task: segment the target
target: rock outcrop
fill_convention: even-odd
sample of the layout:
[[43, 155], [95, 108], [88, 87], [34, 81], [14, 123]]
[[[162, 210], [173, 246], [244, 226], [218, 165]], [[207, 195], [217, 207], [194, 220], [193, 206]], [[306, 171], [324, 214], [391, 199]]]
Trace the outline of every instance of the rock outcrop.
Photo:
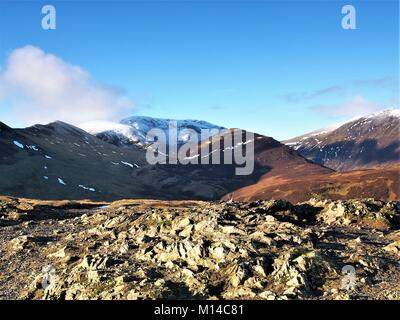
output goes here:
[[[338, 201], [312, 199], [304, 203], [292, 204], [287, 201], [225, 202], [173, 201], [155, 201], [143, 200], [121, 201], [108, 204], [70, 203], [41, 203], [25, 200], [0, 198], [0, 298], [41, 299], [400, 299], [400, 266], [399, 203], [375, 201], [370, 199]], [[345, 273], [354, 267], [355, 274]]]

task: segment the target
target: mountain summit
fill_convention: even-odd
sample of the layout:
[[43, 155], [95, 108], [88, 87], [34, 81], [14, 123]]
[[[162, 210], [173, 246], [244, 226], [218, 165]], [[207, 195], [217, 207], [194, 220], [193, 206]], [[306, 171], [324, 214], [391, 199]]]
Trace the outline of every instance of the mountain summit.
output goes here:
[[[321, 132], [300, 141], [297, 146], [290, 142], [286, 146], [270, 137], [254, 134], [252, 138], [247, 139], [247, 132], [242, 131], [241, 141], [232, 145], [227, 138], [236, 129], [224, 130], [198, 143], [198, 148], [184, 158], [200, 160], [192, 163], [148, 163], [146, 156], [147, 132], [154, 127], [169, 132], [169, 120], [144, 117], [130, 117], [118, 123], [103, 123], [92, 129], [107, 129], [94, 136], [79, 128], [59, 121], [46, 125], [37, 125], [23, 129], [14, 129], [0, 123], [0, 194], [27, 198], [46, 199], [89, 199], [99, 201], [107, 201], [129, 198], [176, 200], [217, 200], [222, 198], [232, 200], [284, 199], [295, 202], [305, 201], [315, 195], [336, 199], [347, 199], [365, 197], [385, 200], [395, 200], [399, 198], [399, 164], [385, 168], [338, 173], [327, 166], [338, 167], [340, 171], [362, 164], [389, 164], [399, 159], [398, 132], [400, 119], [395, 109], [354, 120], [328, 132]], [[236, 168], [244, 166], [242, 162], [222, 162], [225, 156], [245, 144], [254, 149], [254, 161], [248, 161], [253, 167], [250, 175], [236, 175]], [[197, 135], [202, 129], [221, 128], [204, 121], [183, 120], [175, 122], [178, 133], [185, 129], [192, 129]], [[300, 155], [308, 147], [318, 155], [327, 155], [311, 161]], [[219, 164], [207, 160], [215, 159], [220, 159]]]
[[190, 139], [190, 135], [184, 133], [184, 131], [190, 129], [198, 135], [200, 141], [200, 134], [202, 129], [213, 130], [218, 132], [226, 128], [219, 126], [201, 120], [181, 120], [154, 118], [145, 116], [132, 116], [124, 119], [118, 123], [112, 122], [97, 121], [83, 124], [81, 127], [86, 131], [94, 135], [103, 140], [118, 146], [123, 146], [136, 145], [145, 147], [154, 141], [151, 135], [147, 136], [147, 135], [151, 129], [159, 129], [163, 131], [168, 138], [169, 129], [170, 123], [176, 123], [176, 128], [178, 135], [183, 134], [178, 144], [182, 144]]
[[284, 141], [285, 144], [291, 147], [308, 159], [314, 162], [331, 168], [340, 171], [345, 171], [389, 164], [400, 161], [400, 110], [396, 109], [386, 109], [345, 123], [336, 128], [320, 130], [288, 140]]

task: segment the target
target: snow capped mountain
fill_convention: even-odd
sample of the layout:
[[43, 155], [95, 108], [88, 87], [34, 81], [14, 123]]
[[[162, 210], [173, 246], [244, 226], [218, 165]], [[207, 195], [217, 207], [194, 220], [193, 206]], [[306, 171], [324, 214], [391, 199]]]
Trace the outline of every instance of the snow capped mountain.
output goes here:
[[143, 139], [143, 137], [139, 137], [140, 132], [136, 132], [136, 130], [131, 126], [119, 123], [106, 121], [94, 121], [92, 122], [85, 123], [79, 126], [87, 132], [92, 134], [105, 141], [113, 144], [118, 146], [131, 145], [136, 144], [140, 146], [141, 138]]
[[388, 108], [390, 109], [385, 109], [371, 114], [361, 118], [366, 118], [373, 119], [371, 118], [380, 119], [384, 119], [389, 117], [400, 118], [400, 109], [394, 108]]
[[[162, 130], [167, 138], [170, 128], [177, 129], [178, 136], [180, 137], [178, 144], [182, 144], [190, 139], [191, 135], [196, 134], [199, 140], [202, 129], [213, 130], [217, 133], [225, 128], [215, 125], [205, 121], [197, 120], [182, 120], [164, 119], [141, 116], [132, 116], [122, 120], [118, 123], [101, 121], [97, 121], [83, 124], [81, 128], [90, 133], [112, 144], [121, 146], [128, 145], [137, 145], [145, 147], [154, 141], [154, 137], [149, 130], [156, 129]], [[208, 135], [203, 138], [206, 138], [210, 135]]]
[[[132, 142], [139, 141], [145, 131], [155, 126], [168, 131], [167, 120], [137, 117], [127, 119], [122, 123], [110, 123], [106, 122], [87, 124], [88, 129], [115, 137], [115, 143], [133, 143], [132, 147], [120, 147], [103, 141], [81, 129], [60, 121], [44, 125], [37, 125], [22, 129], [13, 129], [0, 122], [0, 194], [29, 198], [48, 199], [86, 199], [106, 201], [129, 198], [148, 199], [192, 199], [215, 200], [222, 198], [237, 200], [276, 199], [283, 198], [295, 202], [307, 200], [316, 193], [341, 198], [374, 197], [380, 199], [398, 199], [398, 165], [372, 170], [362, 170], [344, 174], [334, 172], [330, 169], [306, 160], [295, 151], [270, 137], [255, 135], [254, 140], [242, 140], [241, 144], [254, 143], [254, 172], [249, 175], [236, 175], [237, 164], [210, 165], [206, 164], [180, 164], [152, 165], [147, 162], [145, 149]], [[348, 129], [353, 136], [357, 127], [366, 128], [365, 119], [348, 123], [329, 133], [321, 133], [313, 137], [323, 142], [311, 150], [310, 156], [319, 159], [320, 146], [327, 155], [321, 159], [333, 167], [340, 160], [347, 166], [373, 162], [387, 163], [399, 158], [398, 138], [392, 141], [394, 133], [398, 134], [399, 117], [388, 116], [393, 123], [381, 120], [381, 113], [378, 117], [381, 124], [379, 130], [375, 128], [372, 132], [379, 132], [375, 144], [362, 140], [342, 142]], [[216, 149], [210, 152], [208, 140], [198, 144], [198, 153], [191, 157], [198, 157], [203, 154], [221, 159], [225, 157], [225, 151], [237, 146], [225, 145], [223, 136], [231, 133], [232, 129], [223, 131], [214, 138], [222, 143]], [[175, 127], [201, 129], [215, 126], [205, 122], [185, 120], [177, 123]], [[370, 134], [367, 139], [371, 140], [374, 136]], [[348, 150], [351, 156], [346, 158]], [[302, 152], [308, 150], [300, 148]], [[386, 137], [391, 138], [385, 142]]]
[[335, 130], [340, 127], [344, 123], [338, 123], [330, 126], [319, 129], [308, 133], [289, 140], [284, 141], [283, 143], [291, 147], [296, 150], [307, 140], [312, 137], [314, 138], [321, 135], [327, 134]]
[[315, 162], [337, 170], [344, 171], [360, 168], [364, 168], [396, 162], [400, 162], [400, 109], [391, 109], [383, 110], [369, 115], [357, 118], [336, 127], [330, 130], [319, 130], [283, 142], [296, 150], [305, 157]]

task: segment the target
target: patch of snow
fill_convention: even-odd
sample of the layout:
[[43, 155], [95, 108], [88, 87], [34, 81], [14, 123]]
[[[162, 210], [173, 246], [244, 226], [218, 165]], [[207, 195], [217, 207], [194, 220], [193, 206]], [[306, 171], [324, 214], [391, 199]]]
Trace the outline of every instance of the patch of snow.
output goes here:
[[52, 159], [52, 157], [51, 156], [45, 155], [45, 158], [48, 159]]
[[396, 108], [389, 108], [371, 114], [365, 117], [364, 118], [368, 119], [380, 117], [396, 117], [400, 118], [400, 110]]
[[240, 142], [235, 145], [237, 146], [242, 145], [246, 145], [254, 140], [248, 140], [244, 142]]
[[204, 158], [211, 156], [210, 155], [218, 151], [222, 151], [218, 149], [216, 149], [207, 154], [201, 157]]
[[114, 132], [121, 135], [126, 137], [131, 140], [136, 141], [137, 141], [137, 139], [134, 133], [134, 129], [130, 126], [126, 124], [117, 123], [108, 121], [92, 121], [94, 122], [89, 122], [81, 124], [80, 128], [86, 131], [91, 134], [95, 135], [100, 133], [109, 132]]
[[196, 158], [200, 156], [201, 155], [197, 154], [192, 156], [186, 157], [183, 158], [186, 160], [188, 160]]
[[15, 145], [20, 148], [23, 149], [24, 149], [24, 145], [19, 142], [15, 140], [13, 141], [14, 145]]
[[[183, 131], [189, 129], [190, 129], [196, 132], [200, 137], [201, 129], [214, 129], [218, 132], [220, 132], [225, 128], [214, 125], [205, 121], [193, 120], [184, 120], [162, 119], [139, 116], [133, 116], [122, 120], [118, 123], [103, 121], [98, 121], [80, 124], [80, 128], [94, 135], [101, 134], [119, 140], [123, 143], [127, 142], [140, 143], [140, 145], [147, 145], [153, 143], [155, 137], [151, 135], [147, 136], [151, 129], [158, 129], [163, 131], [168, 138], [169, 126], [173, 121], [176, 121], [176, 127], [178, 136], [182, 143], [190, 139], [190, 134]], [[209, 137], [201, 137], [205, 139]]]
[[128, 166], [132, 168], [134, 168], [134, 165], [130, 163], [124, 161], [120, 161], [121, 163]]
[[87, 190], [93, 192], [95, 192], [95, 189], [91, 187], [87, 187], [81, 184], [77, 186], [85, 190]]
[[61, 178], [58, 178], [58, 182], [63, 185], [67, 185], [66, 184]]

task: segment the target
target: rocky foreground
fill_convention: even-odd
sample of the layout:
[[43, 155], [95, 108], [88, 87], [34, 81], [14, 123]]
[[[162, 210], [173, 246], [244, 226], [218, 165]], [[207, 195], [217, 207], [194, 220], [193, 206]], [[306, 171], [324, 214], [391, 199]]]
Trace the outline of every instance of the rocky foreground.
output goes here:
[[109, 204], [82, 202], [44, 202], [2, 197], [0, 203], [0, 299], [39, 299], [400, 299], [400, 206], [398, 202], [387, 203], [371, 200], [332, 201], [315, 199], [296, 205], [283, 201], [261, 201], [245, 203], [182, 201], [120, 201]]

